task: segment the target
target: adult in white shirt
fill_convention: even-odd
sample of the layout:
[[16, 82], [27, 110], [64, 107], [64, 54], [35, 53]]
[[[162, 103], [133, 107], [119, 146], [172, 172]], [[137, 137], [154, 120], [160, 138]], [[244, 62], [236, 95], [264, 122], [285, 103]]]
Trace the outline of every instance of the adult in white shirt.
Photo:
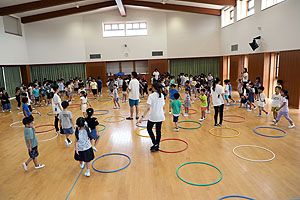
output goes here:
[[159, 73], [157, 68], [156, 68], [153, 73], [153, 75], [158, 82], [159, 76], [159, 74], [161, 73]]
[[53, 115], [55, 115], [55, 120], [54, 124], [56, 129], [57, 134], [59, 131], [59, 125], [58, 127], [59, 120], [58, 116], [61, 111], [63, 110], [61, 104], [61, 99], [58, 94], [59, 92], [59, 87], [56, 85], [54, 85], [53, 90], [54, 90], [54, 94], [52, 99], [52, 103]]
[[129, 97], [130, 113], [130, 117], [125, 118], [128, 120], [133, 120], [133, 116], [134, 108], [133, 109], [134, 105], [136, 109], [136, 119], [139, 119], [138, 115], [138, 111], [139, 95], [139, 81], [137, 80], [137, 76], [138, 76], [136, 72], [132, 72], [131, 75], [131, 81], [129, 83], [128, 87], [129, 93]]
[[246, 88], [248, 83], [248, 75], [247, 68], [244, 68], [244, 70], [242, 74], [243, 89], [243, 92]]
[[[225, 94], [224, 89], [220, 84], [221, 82], [220, 78], [217, 77], [214, 81], [211, 90], [211, 101], [215, 111], [214, 117], [215, 123], [215, 127], [220, 126], [222, 126], [223, 119], [224, 103], [224, 94]], [[219, 123], [217, 123], [218, 115], [219, 113], [220, 115], [220, 119]]]
[[[142, 116], [139, 122], [140, 123], [141, 123], [143, 119], [147, 114], [150, 110], [150, 114], [149, 119], [147, 123], [147, 130], [150, 137], [152, 141], [153, 145], [150, 149], [150, 151], [154, 152], [155, 151], [159, 151], [159, 146], [161, 138], [161, 130], [162, 122], [165, 121], [164, 111], [164, 107], [165, 103], [164, 96], [162, 93], [162, 89], [159, 83], [157, 82], [153, 82], [155, 83], [151, 86], [154, 92], [148, 97], [147, 104], [148, 104], [146, 110]], [[153, 126], [155, 125], [156, 127], [156, 138], [154, 135], [153, 130]]]

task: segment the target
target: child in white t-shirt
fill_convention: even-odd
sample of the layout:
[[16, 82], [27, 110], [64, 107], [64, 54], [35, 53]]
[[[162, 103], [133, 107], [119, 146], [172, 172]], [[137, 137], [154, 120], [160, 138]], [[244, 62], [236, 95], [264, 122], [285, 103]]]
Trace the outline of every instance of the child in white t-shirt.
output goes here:
[[262, 86], [261, 85], [258, 89], [258, 94], [259, 92], [258, 96], [259, 96], [258, 100], [259, 114], [256, 116], [260, 117], [262, 116], [261, 113], [262, 111], [265, 112], [267, 117], [269, 116], [269, 113], [264, 109], [265, 103], [266, 105], [266, 100], [265, 95], [263, 91], [264, 91], [264, 87]]
[[224, 80], [225, 88], [224, 86], [225, 95], [224, 93], [226, 103], [228, 104], [226, 105], [230, 105], [229, 100], [229, 92], [230, 94], [229, 88], [229, 84], [228, 86], [229, 80]]
[[81, 106], [81, 110], [83, 114], [83, 115], [86, 119], [87, 115], [86, 110], [87, 110], [87, 106], [90, 105], [87, 99], [87, 94], [83, 91], [81, 91], [80, 94]]
[[271, 111], [273, 112], [273, 121], [277, 121], [276, 120], [278, 116], [278, 111], [277, 111], [279, 108], [281, 104], [281, 98], [282, 98], [280, 93], [281, 89], [279, 86], [276, 86], [275, 88], [275, 92], [272, 96], [272, 107]]

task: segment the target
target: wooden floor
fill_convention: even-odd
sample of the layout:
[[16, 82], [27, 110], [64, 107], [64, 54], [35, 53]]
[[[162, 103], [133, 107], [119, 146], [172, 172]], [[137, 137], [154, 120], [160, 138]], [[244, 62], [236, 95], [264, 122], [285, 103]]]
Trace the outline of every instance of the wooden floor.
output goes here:
[[[236, 106], [227, 106], [224, 115], [240, 115], [246, 117], [246, 122], [233, 124], [224, 122], [224, 126], [235, 128], [240, 132], [240, 136], [233, 138], [221, 138], [213, 136], [208, 132], [213, 126], [213, 113], [208, 114], [200, 129], [192, 130], [181, 130], [177, 133], [172, 131], [173, 127], [172, 117], [166, 109], [166, 120], [163, 124], [163, 129], [165, 133], [162, 138], [177, 138], [185, 140], [190, 145], [187, 151], [175, 154], [169, 154], [160, 152], [150, 153], [149, 149], [151, 145], [150, 139], [138, 136], [136, 132], [139, 128], [135, 126], [136, 121], [124, 121], [117, 123], [109, 123], [100, 140], [96, 157], [104, 154], [116, 152], [129, 155], [132, 161], [131, 165], [126, 169], [116, 173], [104, 174], [91, 170], [91, 177], [85, 177], [78, 164], [74, 159], [74, 146], [67, 148], [64, 144], [64, 137], [60, 135], [52, 140], [41, 142], [55, 136], [54, 132], [38, 135], [40, 156], [38, 158], [40, 163], [46, 164], [46, 169], [34, 170], [33, 163], [30, 163], [28, 172], [24, 172], [21, 164], [28, 159], [27, 150], [24, 139], [23, 128], [11, 128], [10, 123], [22, 120], [22, 116], [14, 108], [11, 115], [7, 116], [0, 115], [1, 126], [0, 131], [0, 158], [1, 162], [0, 179], [0, 199], [24, 199], [28, 200], [35, 199], [87, 199], [117, 200], [121, 199], [140, 200], [163, 200], [167, 199], [174, 200], [194, 199], [201, 200], [215, 200], [227, 195], [241, 195], [251, 197], [258, 200], [269, 200], [300, 199], [300, 110], [291, 109], [290, 115], [296, 124], [296, 128], [292, 130], [287, 130], [288, 122], [283, 118], [279, 124], [283, 130], [287, 131], [287, 136], [282, 138], [270, 138], [257, 135], [252, 132], [254, 128], [260, 126], [270, 126], [271, 115], [268, 119], [264, 117], [260, 118], [256, 117], [257, 111], [249, 112]], [[192, 186], [181, 181], [176, 175], [176, 170], [181, 164], [192, 161], [200, 161], [209, 163], [218, 167], [223, 172], [223, 178], [219, 183], [209, 186]], [[270, 162], [251, 162], [238, 158], [232, 153], [232, 149], [238, 145], [256, 145], [270, 149], [276, 154], [276, 158]], [[220, 176], [219, 172], [215, 169], [206, 165], [194, 164], [181, 167], [180, 174], [183, 178], [191, 182], [200, 183], [209, 183], [218, 180]], [[112, 102], [100, 102], [96, 100], [91, 102], [94, 109], [107, 109], [111, 113], [98, 117], [99, 122], [106, 125], [102, 118], [112, 115], [119, 115], [128, 116], [129, 107], [127, 103], [123, 103], [120, 110], [114, 110]], [[102, 170], [112, 170], [122, 167], [127, 164], [127, 158], [120, 156], [111, 156], [100, 159], [95, 162], [95, 167]], [[263, 150], [245, 147], [237, 150], [240, 155], [253, 159], [270, 159], [273, 155]], [[46, 115], [51, 110], [50, 106], [36, 109], [42, 112], [42, 116], [35, 115], [35, 126], [46, 124], [53, 124], [54, 117]], [[161, 149], [175, 151], [184, 148], [184, 144], [178, 141], [167, 141], [161, 143]], [[201, 114], [197, 113], [186, 118], [180, 117], [180, 120], [198, 120]], [[270, 130], [260, 130], [261, 133], [272, 135], [280, 135], [280, 131]], [[228, 130], [214, 132], [223, 135], [232, 135], [236, 133]], [[76, 118], [81, 115], [79, 108], [72, 108], [71, 110]], [[198, 100], [191, 108], [200, 109]], [[183, 126], [191, 127], [194, 125], [186, 122]], [[49, 128], [49, 127], [38, 128], [38, 132]], [[270, 111], [270, 102], [266, 108]], [[225, 118], [232, 120], [238, 120], [234, 118]], [[79, 103], [78, 99], [73, 103]], [[140, 134], [146, 134], [142, 130]], [[143, 100], [142, 105], [147, 101]]]

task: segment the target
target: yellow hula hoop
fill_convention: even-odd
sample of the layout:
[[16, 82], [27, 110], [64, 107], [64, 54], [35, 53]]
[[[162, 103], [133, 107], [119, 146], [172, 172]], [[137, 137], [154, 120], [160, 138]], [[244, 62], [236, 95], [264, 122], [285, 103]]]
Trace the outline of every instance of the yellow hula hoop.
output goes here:
[[[140, 128], [142, 129], [138, 129], [136, 132], [137, 135], [141, 137], [145, 137], [150, 138], [150, 136], [141, 135], [140, 132], [140, 131], [148, 129], [146, 128]], [[164, 136], [165, 132], [162, 128], [161, 133], [162, 136], [163, 134]], [[153, 127], [154, 129], [156, 128], [154, 127]]]
[[[241, 134], [240, 133], [237, 129], [226, 127], [216, 127], [218, 128], [213, 128], [209, 130], [209, 133], [214, 136], [216, 137], [227, 138], [232, 138], [237, 137]], [[214, 131], [216, 129], [226, 129], [235, 131], [237, 134], [232, 136], [225, 136], [217, 135], [213, 133], [213, 129]]]
[[[115, 123], [120, 122], [125, 120], [125, 117], [123, 116], [117, 115], [113, 115], [115, 116], [109, 116], [104, 118], [103, 120], [104, 122]], [[107, 119], [110, 119], [114, 117], [121, 118], [123, 119], [119, 120], [113, 121]]]
[[9, 112], [0, 112], [0, 119], [3, 119], [11, 117], [11, 113]]

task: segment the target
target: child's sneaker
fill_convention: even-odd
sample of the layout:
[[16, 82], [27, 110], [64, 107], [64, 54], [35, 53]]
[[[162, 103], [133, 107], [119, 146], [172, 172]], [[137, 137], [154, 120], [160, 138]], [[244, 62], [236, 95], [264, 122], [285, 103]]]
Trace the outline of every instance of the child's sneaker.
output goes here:
[[255, 115], [258, 117], [262, 117], [262, 115], [258, 114], [259, 115]]
[[253, 110], [256, 110], [257, 108], [258, 107], [254, 107]]
[[287, 127], [290, 129], [295, 127], [295, 124], [293, 124]]
[[69, 147], [69, 143], [68, 143], [67, 139], [63, 142], [65, 142], [66, 147]]
[[169, 113], [170, 114], [172, 114], [170, 110]]
[[270, 124], [273, 124], [271, 125], [277, 126], [278, 124], [277, 125], [276, 121]]
[[211, 113], [209, 109], [207, 112], [209, 115]]
[[120, 109], [120, 106], [117, 108]]
[[88, 168], [84, 175], [88, 177], [90, 177], [90, 170]]
[[26, 163], [22, 163], [22, 165], [25, 171], [27, 171], [27, 167]]
[[97, 150], [95, 146], [92, 147], [95, 152], [97, 152]]
[[80, 165], [80, 168], [83, 169], [85, 164], [83, 161]]
[[267, 119], [268, 118], [270, 114], [269, 111], [266, 115]]
[[17, 110], [20, 110], [20, 107], [17, 107]]
[[173, 131], [178, 132], [180, 131], [178, 130], [180, 129], [176, 128], [174, 129], [173, 130]]
[[38, 112], [37, 113], [41, 116], [41, 114], [42, 113]]
[[115, 109], [117, 109], [116, 105], [114, 108]]
[[72, 142], [71, 139], [69, 143], [68, 142], [69, 146], [73, 143]]
[[206, 118], [200, 118], [199, 121], [202, 121]]
[[205, 113], [208, 114], [208, 112], [209, 111], [205, 110]]
[[45, 167], [45, 165], [43, 164], [41, 165], [35, 166], [35, 169], [40, 169]]
[[253, 110], [249, 109], [246, 111], [250, 112]]

